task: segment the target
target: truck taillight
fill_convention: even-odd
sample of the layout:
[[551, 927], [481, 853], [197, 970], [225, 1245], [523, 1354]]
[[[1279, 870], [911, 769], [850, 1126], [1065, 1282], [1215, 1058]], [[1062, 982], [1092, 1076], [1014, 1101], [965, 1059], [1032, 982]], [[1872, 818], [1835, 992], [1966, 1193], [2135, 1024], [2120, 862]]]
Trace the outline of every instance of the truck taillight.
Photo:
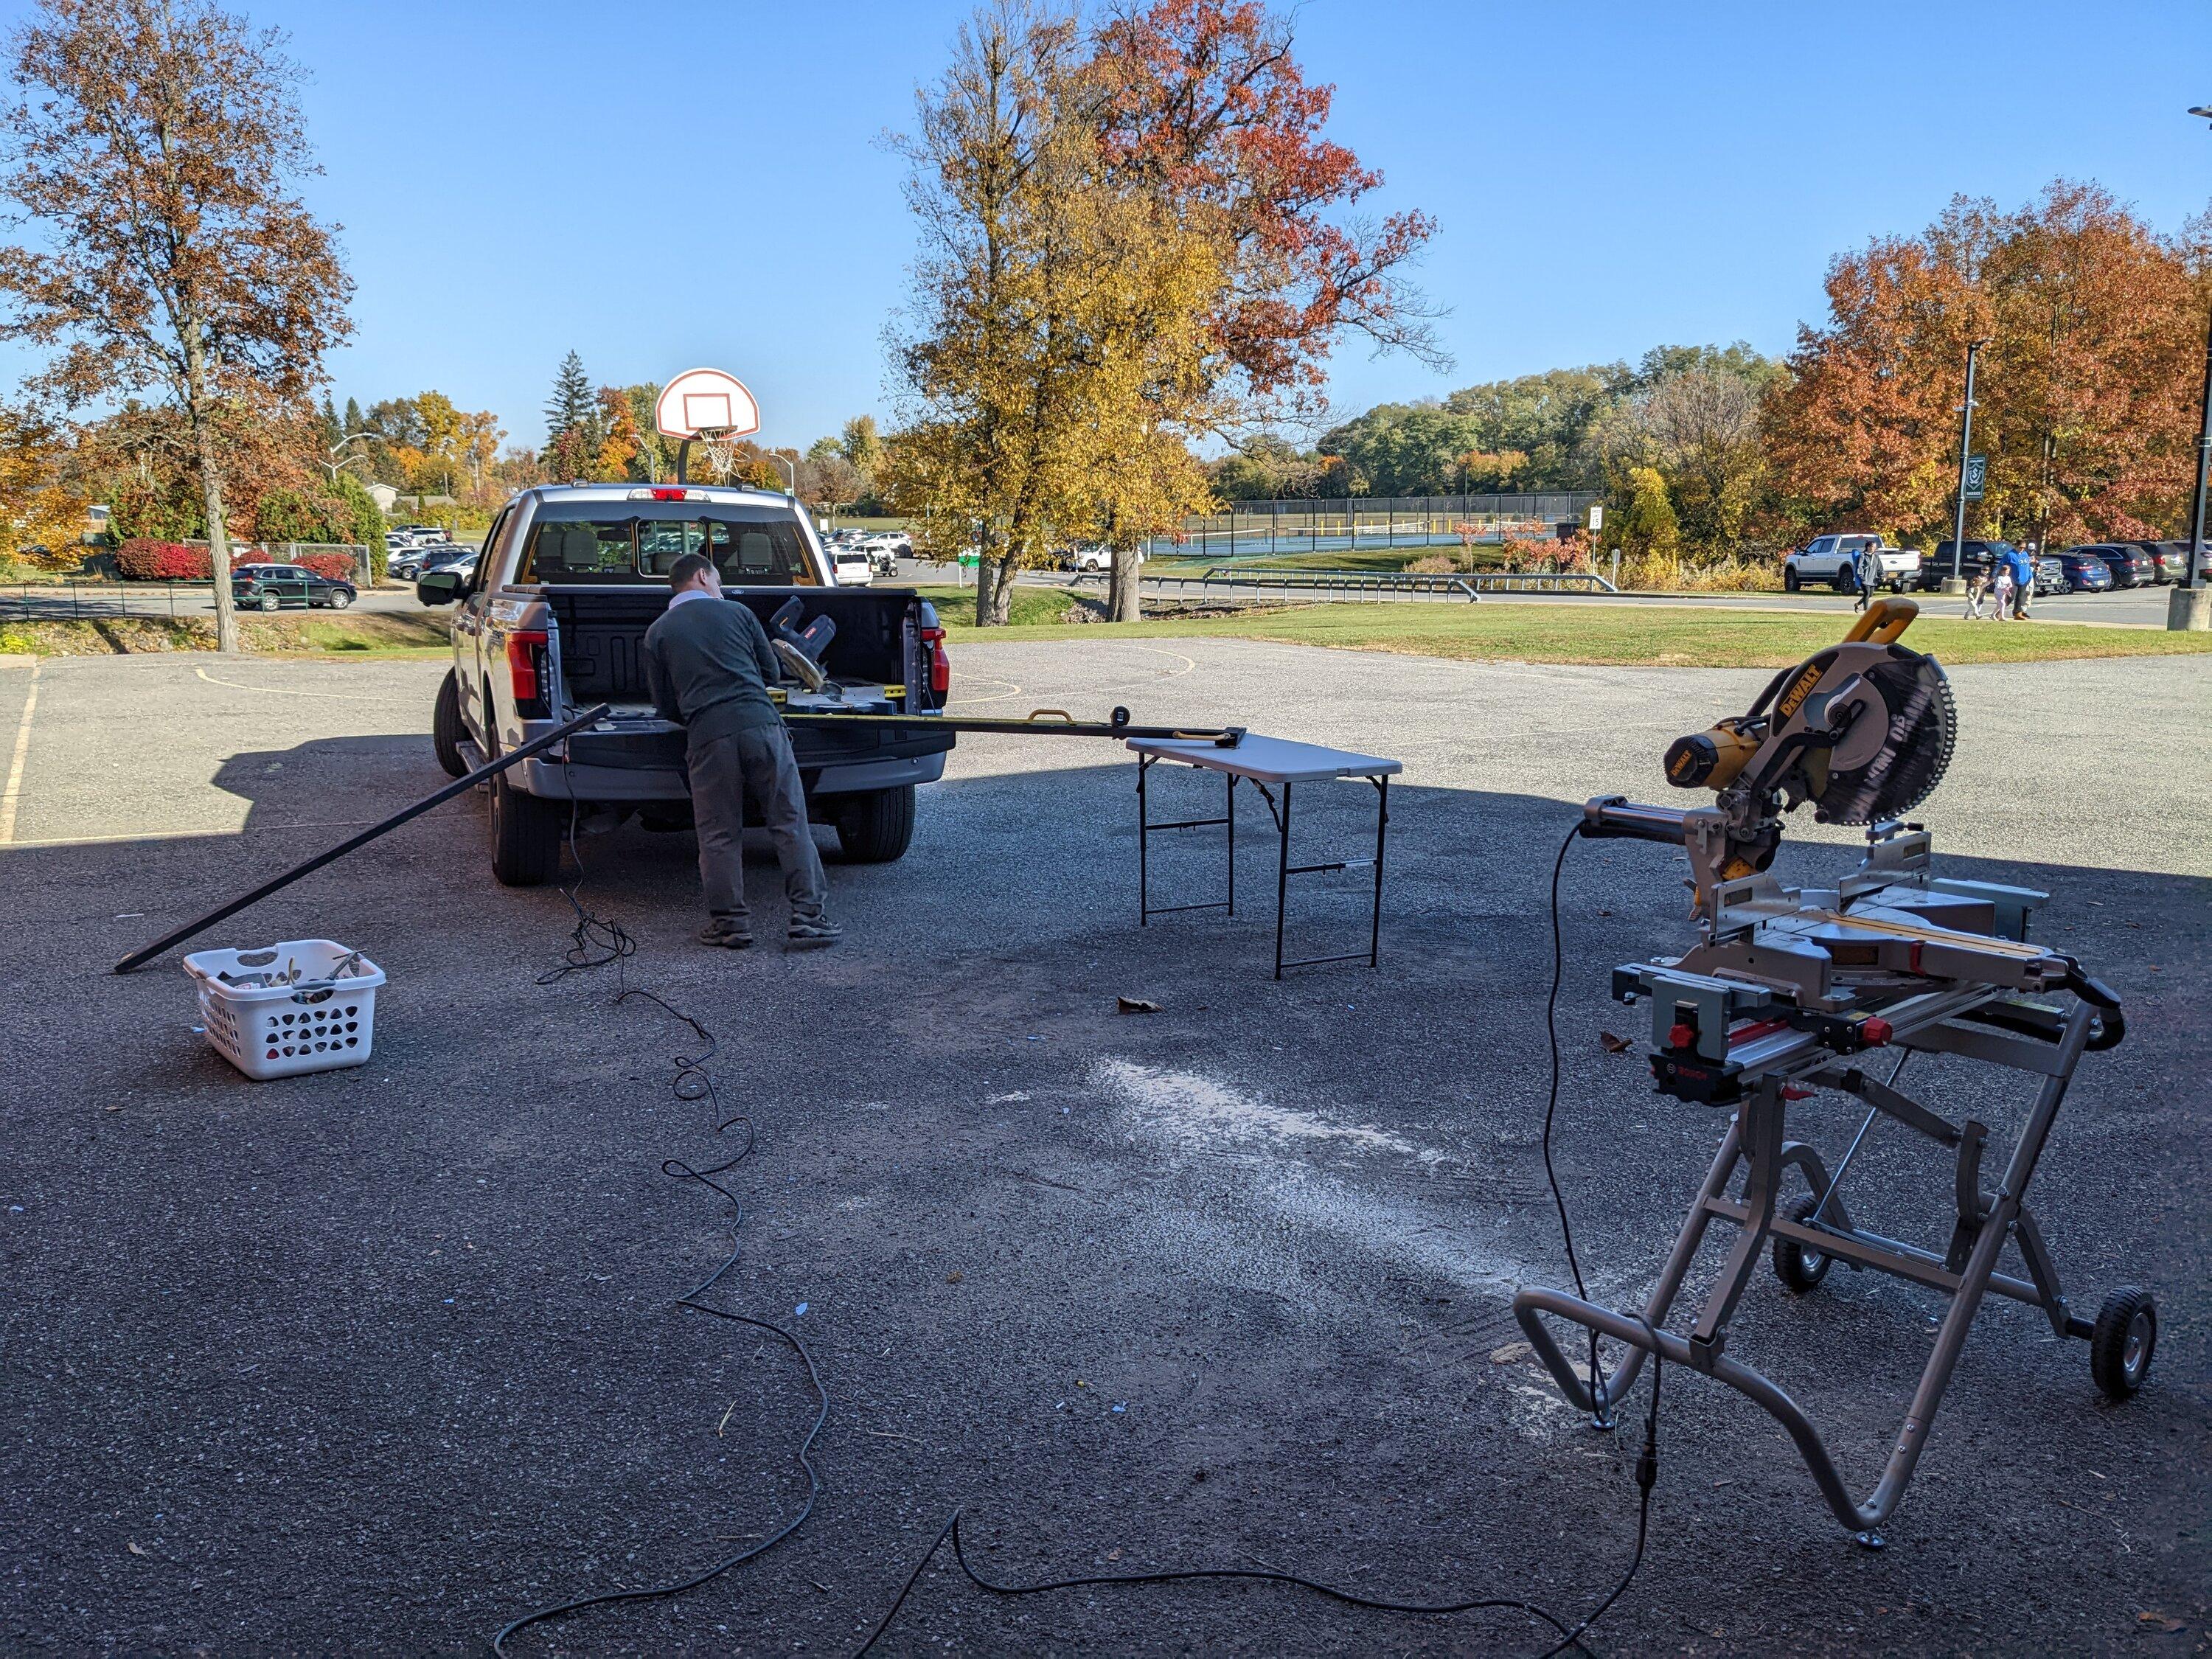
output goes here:
[[945, 630], [938, 627], [924, 627], [920, 631], [920, 637], [929, 650], [929, 683], [932, 692], [940, 699], [949, 693], [951, 672], [949, 659], [944, 646]]
[[506, 651], [512, 690], [519, 714], [544, 714], [550, 692], [546, 664], [547, 634], [542, 630], [518, 630], [507, 635]]

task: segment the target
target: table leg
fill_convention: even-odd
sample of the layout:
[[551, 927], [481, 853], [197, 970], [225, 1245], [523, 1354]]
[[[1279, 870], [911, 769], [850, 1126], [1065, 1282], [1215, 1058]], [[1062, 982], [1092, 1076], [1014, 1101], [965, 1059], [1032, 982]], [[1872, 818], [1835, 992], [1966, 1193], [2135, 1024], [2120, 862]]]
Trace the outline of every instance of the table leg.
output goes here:
[[1227, 903], [1229, 915], [1233, 918], [1235, 914], [1235, 793], [1237, 781], [1237, 774], [1225, 772], [1226, 789]]
[[1373, 779], [1378, 792], [1378, 815], [1376, 851], [1375, 861], [1374, 896], [1370, 929], [1370, 967], [1373, 969], [1377, 964], [1379, 955], [1379, 923], [1382, 890], [1385, 847], [1388, 817], [1388, 777]]
[[1291, 843], [1291, 783], [1287, 780], [1283, 782], [1283, 807], [1279, 829], [1277, 927], [1276, 930], [1274, 978], [1279, 981], [1283, 977], [1285, 919], [1286, 907], [1288, 862]]
[[1139, 760], [1139, 776], [1137, 788], [1139, 808], [1139, 884], [1140, 927], [1148, 926], [1148, 829], [1146, 779], [1151, 763], [1149, 757], [1141, 756]]

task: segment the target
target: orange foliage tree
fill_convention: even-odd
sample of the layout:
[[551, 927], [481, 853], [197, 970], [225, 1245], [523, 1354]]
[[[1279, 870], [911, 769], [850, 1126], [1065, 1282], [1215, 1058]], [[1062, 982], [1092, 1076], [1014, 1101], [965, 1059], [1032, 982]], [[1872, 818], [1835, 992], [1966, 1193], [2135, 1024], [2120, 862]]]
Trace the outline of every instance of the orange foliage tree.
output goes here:
[[1978, 370], [1974, 448], [1990, 456], [1986, 493], [1969, 530], [2045, 541], [2164, 534], [2179, 521], [2190, 488], [2208, 287], [2199, 235], [2161, 236], [2098, 186], [2060, 180], [2016, 212], [1960, 198], [1920, 236], [1877, 240], [1829, 266], [1827, 324], [1802, 329], [1790, 380], [1776, 387], [1765, 409], [1765, 432], [1778, 485], [1815, 526], [1937, 538], [1950, 529], [1966, 348], [1972, 339], [1988, 340]]

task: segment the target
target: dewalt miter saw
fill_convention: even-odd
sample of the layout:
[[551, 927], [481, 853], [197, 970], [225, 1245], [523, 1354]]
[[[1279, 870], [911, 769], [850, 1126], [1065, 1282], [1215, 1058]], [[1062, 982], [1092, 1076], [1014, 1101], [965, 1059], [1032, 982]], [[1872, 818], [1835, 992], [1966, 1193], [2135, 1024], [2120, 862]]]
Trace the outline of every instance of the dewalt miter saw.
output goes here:
[[[1681, 811], [1600, 797], [1585, 806], [1581, 834], [1680, 844], [1688, 853], [1699, 939], [1682, 954], [1615, 969], [1615, 998], [1650, 1005], [1650, 1073], [1660, 1093], [1733, 1108], [1734, 1121], [1641, 1315], [1607, 1310], [1556, 1290], [1528, 1289], [1516, 1297], [1516, 1318], [1565, 1394], [1605, 1424], [1653, 1352], [1729, 1382], [1783, 1421], [1838, 1517], [1869, 1544], [1903, 1494], [1975, 1312], [1988, 1292], [2039, 1307], [2059, 1335], [2089, 1338], [2094, 1380], [2115, 1399], [2136, 1392], [2156, 1342], [2156, 1307], [2145, 1291], [2114, 1291], [2094, 1322], [2073, 1314], [2024, 1195], [2081, 1053], [2115, 1047], [2125, 1030], [2118, 997], [2067, 954], [2027, 941], [2028, 916], [2049, 895], [2022, 888], [1936, 877], [1925, 829], [1899, 821], [1942, 780], [1955, 744], [1956, 710], [1941, 665], [1899, 643], [1918, 607], [1888, 599], [1875, 604], [1840, 642], [1775, 677], [1747, 713], [1674, 742], [1664, 759], [1670, 783], [1714, 791], [1713, 805]], [[1811, 1292], [1836, 1261], [1887, 1273], [1949, 1296], [1934, 1351], [1881, 1481], [1863, 1504], [1852, 1499], [1817, 1431], [1785, 1392], [1725, 1353], [1729, 1322], [1770, 1241], [1775, 1273], [1792, 1292]], [[1858, 1228], [1838, 1191], [1869, 1131], [1884, 1115], [1952, 1151], [1956, 1206], [1946, 1248], [1932, 1250]], [[2039, 1079], [2037, 1093], [1996, 1190], [1982, 1184], [1986, 1125], [1951, 1121], [1897, 1088], [1905, 1060], [1920, 1051], [2010, 1068]], [[1787, 812], [1809, 804], [1820, 821], [1869, 826], [1866, 857], [1832, 887], [1785, 888], [1771, 872]], [[1812, 1144], [1785, 1138], [1785, 1114], [1826, 1091], [1854, 1097], [1869, 1109], [1833, 1176]], [[1718, 1218], [1741, 1229], [1724, 1267], [1686, 1335], [1663, 1328], [1710, 1224]], [[1613, 1376], [1578, 1376], [1542, 1316], [1571, 1320], [1632, 1349]], [[2016, 1244], [2025, 1274], [1996, 1271], [2007, 1243]], [[1876, 1078], [1862, 1063], [1885, 1049], [1898, 1061]], [[1804, 1195], [1785, 1193], [1795, 1170]]]

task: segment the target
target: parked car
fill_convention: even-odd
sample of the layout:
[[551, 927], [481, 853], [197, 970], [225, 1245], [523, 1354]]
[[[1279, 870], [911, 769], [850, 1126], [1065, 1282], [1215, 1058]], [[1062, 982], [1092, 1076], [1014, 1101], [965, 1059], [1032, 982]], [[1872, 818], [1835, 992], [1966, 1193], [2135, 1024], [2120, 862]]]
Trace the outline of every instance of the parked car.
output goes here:
[[1884, 546], [1877, 535], [1858, 532], [1818, 537], [1803, 548], [1784, 557], [1784, 584], [1786, 591], [1796, 592], [1812, 583], [1825, 583], [1842, 592], [1853, 587], [1855, 562], [1862, 549], [1875, 548], [1881, 574], [1878, 584], [1900, 592], [1918, 583], [1922, 567], [1921, 556], [1916, 550]]
[[232, 587], [234, 600], [238, 605], [272, 612], [286, 605], [343, 610], [357, 598], [357, 589], [350, 582], [323, 576], [300, 566], [265, 563], [242, 564], [234, 568]]
[[2120, 588], [2131, 588], [2156, 583], [2156, 565], [2152, 556], [2135, 544], [2116, 543], [2086, 544], [2069, 551], [2102, 559], [2110, 569], [2114, 586]]
[[2034, 579], [2032, 586], [2032, 597], [2067, 593], [2073, 588], [2059, 556], [2047, 555], [2037, 557], [2033, 562]]
[[2041, 566], [2056, 564], [2063, 585], [2048, 591], [2094, 592], [2111, 591], [2117, 584], [2111, 567], [2095, 549], [2083, 548], [2046, 556], [2039, 562], [2039, 591], [2042, 591]]
[[831, 565], [834, 584], [839, 586], [864, 586], [871, 585], [876, 574], [874, 563], [867, 551], [859, 545], [846, 545], [825, 550]]
[[2151, 580], [2159, 585], [2185, 584], [2188, 580], [2189, 543], [2177, 540], [2137, 540], [2125, 544], [2140, 550], [2152, 561], [2154, 570]]

